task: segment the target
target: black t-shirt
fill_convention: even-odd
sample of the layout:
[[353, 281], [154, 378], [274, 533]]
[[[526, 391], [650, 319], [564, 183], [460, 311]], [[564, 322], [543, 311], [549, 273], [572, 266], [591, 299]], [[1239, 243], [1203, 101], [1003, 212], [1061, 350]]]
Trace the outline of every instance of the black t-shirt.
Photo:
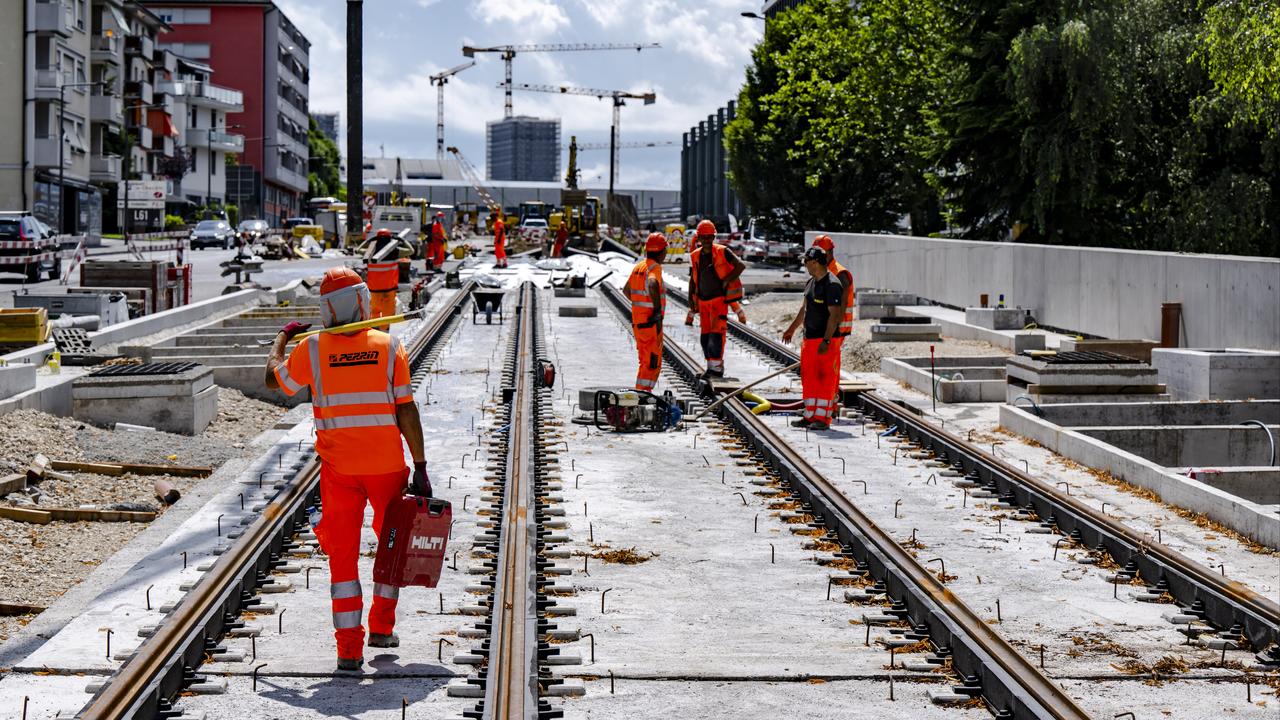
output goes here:
[[805, 290], [805, 310], [804, 327], [806, 339], [821, 339], [825, 337], [827, 324], [831, 313], [837, 311], [843, 296], [843, 286], [835, 276], [828, 272], [823, 278], [817, 280], [810, 278]]
[[[726, 287], [716, 270], [714, 260], [714, 252], [700, 249], [698, 266], [694, 271], [698, 273], [697, 282], [697, 292], [699, 300], [709, 300], [726, 296]], [[732, 263], [734, 259], [732, 252], [726, 248], [724, 251], [726, 260]]]

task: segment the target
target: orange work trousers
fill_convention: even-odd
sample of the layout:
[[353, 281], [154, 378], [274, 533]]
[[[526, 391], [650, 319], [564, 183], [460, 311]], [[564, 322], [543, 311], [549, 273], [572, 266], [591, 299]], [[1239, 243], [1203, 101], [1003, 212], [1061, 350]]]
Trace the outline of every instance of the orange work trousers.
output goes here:
[[507, 267], [507, 254], [505, 250], [505, 238], [502, 239], [495, 239], [494, 251], [495, 257], [495, 265], [498, 267]]
[[[371, 314], [371, 318], [389, 317], [396, 314], [397, 290], [387, 290], [383, 291], [370, 291]], [[376, 328], [385, 332], [389, 326], [383, 325]]]
[[661, 372], [663, 335], [660, 326], [655, 326], [644, 328], [633, 326], [633, 331], [638, 357], [638, 369], [635, 388], [642, 391], [654, 392]]
[[842, 352], [843, 346], [846, 336], [836, 336], [832, 338], [829, 352], [834, 354], [835, 367], [834, 394], [833, 413], [832, 418], [838, 412], [839, 408], [840, 387], [842, 367]]
[[822, 339], [804, 339], [801, 352], [801, 366], [802, 392], [804, 400], [804, 418], [814, 423], [831, 424], [834, 408], [834, 397], [838, 387], [838, 374], [836, 370], [839, 356], [834, 338], [825, 355], [818, 352]]
[[436, 244], [436, 245], [433, 255], [433, 263], [436, 268], [442, 269], [446, 259], [446, 245], [443, 241]]
[[551, 255], [552, 258], [558, 258], [563, 257], [564, 253], [565, 243], [557, 241], [553, 245]]
[[708, 371], [720, 375], [724, 373], [723, 355], [724, 355], [728, 307], [724, 296], [710, 300], [698, 299], [700, 331], [700, 342]]
[[[380, 534], [385, 511], [391, 501], [405, 491], [409, 474], [408, 467], [396, 473], [372, 475], [346, 475], [335, 471], [322, 461], [320, 483], [323, 520], [314, 529], [322, 550], [328, 555], [331, 586], [332, 617], [339, 658], [356, 659], [363, 657], [365, 628], [362, 623], [363, 597], [358, 570], [362, 528], [366, 503], [373, 506], [372, 526], [376, 536]], [[368, 630], [372, 633], [385, 634], [393, 633], [399, 589], [393, 586], [374, 583]]]

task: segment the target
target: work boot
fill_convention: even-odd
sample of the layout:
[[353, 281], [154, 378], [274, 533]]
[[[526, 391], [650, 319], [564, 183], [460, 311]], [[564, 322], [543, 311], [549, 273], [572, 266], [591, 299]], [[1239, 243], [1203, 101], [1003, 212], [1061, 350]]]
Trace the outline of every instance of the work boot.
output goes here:
[[362, 657], [353, 659], [343, 658], [339, 657], [337, 660], [337, 670], [343, 672], [358, 672], [362, 671], [362, 666], [364, 661]]
[[817, 421], [815, 420], [809, 424], [808, 429], [815, 431], [825, 431], [830, 430], [830, 424], [827, 422]]
[[399, 646], [400, 642], [398, 635], [394, 633], [384, 634], [371, 632], [369, 635], [368, 646], [378, 648], [395, 648]]
[[809, 419], [803, 417], [796, 420], [792, 421], [791, 426], [798, 428], [809, 428], [812, 423]]

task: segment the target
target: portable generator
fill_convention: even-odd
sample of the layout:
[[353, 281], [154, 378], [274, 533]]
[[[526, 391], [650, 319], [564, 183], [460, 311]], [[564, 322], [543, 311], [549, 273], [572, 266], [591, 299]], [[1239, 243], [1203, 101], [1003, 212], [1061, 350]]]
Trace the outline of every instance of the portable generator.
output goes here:
[[593, 421], [597, 428], [619, 432], [651, 432], [667, 430], [677, 425], [684, 416], [680, 406], [669, 391], [660, 396], [649, 392], [630, 389], [600, 390], [596, 392]]

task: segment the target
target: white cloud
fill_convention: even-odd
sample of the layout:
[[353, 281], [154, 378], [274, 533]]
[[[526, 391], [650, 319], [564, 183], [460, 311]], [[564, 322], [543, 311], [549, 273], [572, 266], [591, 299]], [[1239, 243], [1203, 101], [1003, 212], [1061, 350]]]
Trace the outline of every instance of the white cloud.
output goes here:
[[488, 25], [508, 23], [516, 27], [523, 38], [548, 36], [570, 24], [568, 18], [557, 4], [548, 0], [475, 0], [472, 10], [473, 14]]

